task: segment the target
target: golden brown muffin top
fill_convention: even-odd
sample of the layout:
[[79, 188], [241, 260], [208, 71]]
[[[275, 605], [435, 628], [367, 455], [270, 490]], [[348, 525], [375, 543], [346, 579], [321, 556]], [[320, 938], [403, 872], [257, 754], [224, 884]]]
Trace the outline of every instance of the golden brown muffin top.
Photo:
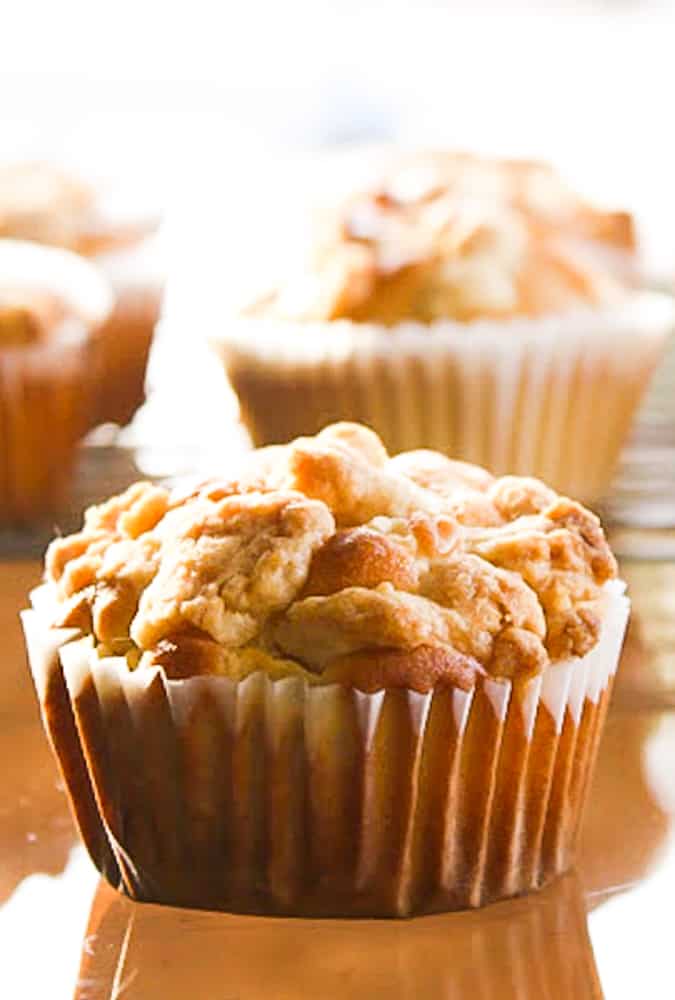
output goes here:
[[45, 339], [58, 329], [68, 315], [68, 311], [63, 301], [54, 295], [38, 291], [30, 292], [22, 288], [16, 289], [3, 287], [0, 283], [0, 347], [28, 345]]
[[290, 284], [262, 305], [264, 310], [291, 319], [321, 320], [346, 319], [392, 325], [408, 319], [428, 324], [441, 318], [465, 322], [483, 318], [544, 315], [564, 311], [579, 305], [601, 305], [615, 301], [625, 292], [615, 264], [636, 248], [630, 215], [598, 211], [572, 192], [549, 166], [537, 163], [486, 159], [467, 154], [437, 153], [402, 159], [374, 189], [353, 196], [337, 211], [317, 247], [312, 267], [302, 282]]
[[616, 566], [596, 515], [531, 478], [494, 478], [482, 469], [425, 450], [389, 457], [377, 435], [359, 424], [331, 425], [315, 437], [254, 451], [234, 478], [206, 482], [178, 493], [142, 482], [86, 513], [81, 532], [52, 542], [46, 557], [46, 574], [58, 603], [53, 625], [78, 628], [94, 637], [101, 655], [124, 654], [132, 668], [161, 665], [170, 679], [203, 673], [241, 677], [259, 668], [276, 677], [299, 673], [311, 681], [352, 683], [363, 690], [404, 685], [423, 691], [444, 680], [468, 688], [480, 673], [497, 677], [532, 676], [554, 661], [587, 653], [599, 639], [601, 586], [616, 574]]
[[108, 284], [94, 265], [69, 252], [24, 241], [0, 239], [0, 348], [21, 347], [52, 340], [80, 341], [104, 321], [112, 306], [112, 293]]
[[122, 220], [113, 218], [103, 209], [99, 193], [95, 187], [75, 175], [52, 164], [40, 162], [23, 162], [0, 165], [0, 237], [31, 241], [75, 251], [87, 256], [132, 245], [156, 228], [156, 222], [142, 219]]
[[23, 346], [41, 339], [43, 335], [43, 329], [38, 316], [29, 308], [22, 305], [3, 304], [0, 297], [0, 346]]

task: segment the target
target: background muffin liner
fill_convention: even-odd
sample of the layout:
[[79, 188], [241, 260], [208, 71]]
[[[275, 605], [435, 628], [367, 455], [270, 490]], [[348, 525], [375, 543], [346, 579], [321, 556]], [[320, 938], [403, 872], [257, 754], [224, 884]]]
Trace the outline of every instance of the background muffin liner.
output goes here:
[[564, 316], [462, 324], [443, 320], [430, 325], [404, 323], [392, 328], [346, 321], [303, 323], [248, 318], [235, 320], [213, 342], [240, 402], [242, 416], [256, 445], [284, 442], [302, 434], [312, 434], [334, 420], [349, 419], [367, 423], [380, 434], [391, 454], [424, 446], [484, 466], [496, 474], [536, 475], [560, 491], [584, 500], [595, 500], [606, 491], [634, 414], [675, 323], [675, 305], [670, 297], [641, 291], [612, 309], [581, 309]]
[[209, 676], [169, 682], [159, 670], [129, 671], [123, 658], [96, 658], [91, 641], [75, 632], [49, 629], [40, 608], [45, 588], [34, 595], [34, 610], [22, 613], [30, 660], [46, 728], [61, 767], [83, 838], [95, 863], [111, 883], [138, 900], [234, 911], [301, 915], [390, 916], [473, 907], [539, 887], [569, 868], [628, 614], [622, 583], [606, 584], [602, 634], [596, 647], [584, 657], [558, 663], [525, 685], [481, 679], [470, 692], [447, 686], [425, 695], [401, 688], [366, 694], [341, 685], [309, 686], [299, 677], [273, 681], [260, 672], [238, 682]]
[[0, 349], [0, 523], [28, 523], [57, 508], [71, 475], [77, 442], [88, 431], [94, 406], [96, 388], [92, 376], [92, 368], [95, 362], [95, 346], [87, 333], [82, 330], [82, 337], [67, 343], [56, 341], [20, 348]]
[[100, 327], [110, 314], [112, 299], [109, 287], [92, 266], [69, 252], [11, 240], [0, 240], [0, 272], [6, 282], [51, 293], [69, 303], [80, 321], [68, 323], [43, 341], [22, 346], [0, 346], [0, 525], [29, 523], [58, 508], [70, 476], [77, 442], [90, 429], [97, 393], [97, 338]]
[[139, 244], [95, 255], [92, 259], [110, 282], [115, 294], [114, 310], [99, 335], [99, 361], [102, 371], [102, 390], [98, 395], [93, 425], [106, 422], [114, 422], [122, 425], [128, 423], [145, 398], [145, 378], [149, 355], [155, 329], [160, 316], [164, 287], [164, 266], [163, 253], [157, 235], [151, 235], [142, 240]]

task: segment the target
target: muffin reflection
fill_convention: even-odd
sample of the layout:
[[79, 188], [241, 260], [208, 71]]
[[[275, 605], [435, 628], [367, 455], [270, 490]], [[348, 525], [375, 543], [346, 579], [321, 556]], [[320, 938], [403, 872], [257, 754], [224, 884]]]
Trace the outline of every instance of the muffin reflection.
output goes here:
[[197, 1000], [219, 996], [284, 1000], [301, 997], [348, 1000], [371, 1000], [382, 997], [458, 1000], [465, 997], [534, 1000], [545, 996], [586, 1000], [602, 996], [587, 930], [580, 885], [570, 874], [535, 897], [501, 903], [484, 912], [424, 917], [402, 925], [391, 921], [322, 921], [228, 916], [130, 903], [101, 882], [95, 897], [85, 939], [75, 1000], [112, 995], [123, 986], [126, 1000], [167, 1000], [189, 996]]
[[[589, 797], [578, 852], [578, 871], [586, 892], [592, 895], [592, 905], [600, 903], [607, 893], [635, 882], [649, 873], [668, 834], [671, 821], [650, 784], [646, 765], [648, 750], [659, 730], [659, 716], [652, 712], [624, 712], [617, 710], [610, 713], [599, 751], [593, 783]], [[671, 752], [660, 757], [670, 767]]]
[[0, 755], [4, 761], [0, 813], [0, 904], [6, 901], [25, 878], [36, 873], [59, 875], [65, 867], [70, 851], [76, 840], [76, 833], [70, 817], [66, 798], [58, 779], [57, 769], [39, 727], [32, 723], [0, 727]]

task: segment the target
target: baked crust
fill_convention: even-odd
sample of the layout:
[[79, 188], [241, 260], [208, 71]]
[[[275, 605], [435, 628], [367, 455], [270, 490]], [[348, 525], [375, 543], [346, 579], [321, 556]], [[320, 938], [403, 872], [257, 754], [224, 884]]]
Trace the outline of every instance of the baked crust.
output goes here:
[[0, 347], [10, 347], [25, 346], [59, 336], [65, 322], [83, 324], [83, 319], [60, 297], [38, 288], [4, 286], [0, 276]]
[[41, 340], [42, 330], [39, 319], [31, 309], [23, 305], [16, 305], [4, 304], [0, 299], [0, 346], [23, 346]]
[[101, 200], [95, 187], [73, 174], [50, 163], [29, 161], [0, 165], [0, 237], [32, 241], [73, 251], [88, 256], [133, 245], [156, 229], [156, 222], [142, 220], [121, 222], [107, 217], [101, 206]]
[[72, 344], [91, 339], [109, 315], [112, 304], [112, 293], [107, 283], [90, 264], [72, 254], [26, 241], [0, 239], [0, 348], [26, 347], [31, 345], [61, 342]]
[[437, 686], [449, 686], [469, 690], [473, 687], [477, 675], [483, 675], [482, 667], [474, 660], [448, 647], [421, 645], [411, 650], [389, 649], [363, 650], [333, 661], [327, 669], [324, 676], [327, 683], [336, 683], [353, 686], [369, 694], [385, 688], [403, 688], [425, 693]]
[[34, 241], [78, 251], [79, 233], [85, 221], [94, 211], [95, 195], [90, 187], [66, 172], [43, 163], [29, 162], [3, 165], [0, 169], [0, 236]]
[[240, 677], [257, 668], [279, 677], [297, 672], [313, 683], [350, 682], [367, 691], [375, 686], [402, 685], [421, 691], [444, 681], [467, 686], [480, 674], [513, 678], [533, 676], [555, 660], [584, 654], [597, 642], [600, 626], [599, 603], [602, 584], [616, 575], [616, 565], [596, 515], [531, 478], [494, 478], [484, 470], [428, 452], [412, 452], [390, 460], [374, 432], [358, 425], [337, 424], [312, 437], [252, 454], [237, 476], [203, 483], [175, 493], [143, 482], [86, 513], [82, 532], [54, 541], [47, 552], [46, 575], [57, 603], [53, 626], [73, 626], [92, 633], [102, 654], [125, 654], [131, 667], [160, 666], [170, 678], [207, 673]]
[[443, 318], [467, 322], [483, 318], [503, 319], [518, 316], [539, 316], [563, 311], [578, 305], [601, 305], [615, 301], [622, 296], [627, 262], [636, 248], [632, 220], [628, 214], [600, 211], [570, 190], [550, 167], [540, 163], [500, 160], [456, 153], [429, 153], [402, 159], [389, 169], [376, 187], [356, 194], [331, 215], [318, 239], [310, 272], [263, 303], [260, 309], [292, 319], [321, 320], [347, 319], [391, 326], [408, 319], [428, 324]]

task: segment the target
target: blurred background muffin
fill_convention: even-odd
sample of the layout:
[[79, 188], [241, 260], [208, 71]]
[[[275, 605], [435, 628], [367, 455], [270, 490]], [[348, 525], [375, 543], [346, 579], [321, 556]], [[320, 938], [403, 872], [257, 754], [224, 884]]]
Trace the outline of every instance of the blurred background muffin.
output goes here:
[[213, 338], [240, 403], [242, 417], [256, 445], [273, 443], [316, 430], [336, 418], [358, 419], [376, 428], [392, 451], [427, 446], [484, 466], [499, 475], [507, 471], [540, 476], [563, 492], [594, 502], [606, 492], [634, 414], [675, 320], [672, 300], [634, 288], [638, 266], [632, 219], [625, 213], [600, 211], [572, 192], [547, 165], [432, 152], [395, 159], [375, 186], [351, 197], [331, 214], [313, 244], [305, 272], [254, 303]]
[[0, 236], [29, 240], [71, 250], [90, 259], [110, 281], [115, 294], [114, 308], [98, 338], [100, 373], [96, 408], [92, 413], [92, 425], [108, 422], [126, 424], [144, 399], [144, 380], [153, 333], [160, 314], [164, 281], [163, 266], [158, 236], [160, 223], [158, 214], [134, 203], [125, 192], [106, 185], [91, 183], [76, 174], [47, 162], [23, 162], [0, 164]]
[[103, 276], [88, 262], [70, 252], [19, 241], [0, 239], [0, 526], [29, 523], [55, 510], [63, 497], [72, 469], [77, 444], [90, 428], [96, 411], [98, 338], [113, 306], [112, 291]]

